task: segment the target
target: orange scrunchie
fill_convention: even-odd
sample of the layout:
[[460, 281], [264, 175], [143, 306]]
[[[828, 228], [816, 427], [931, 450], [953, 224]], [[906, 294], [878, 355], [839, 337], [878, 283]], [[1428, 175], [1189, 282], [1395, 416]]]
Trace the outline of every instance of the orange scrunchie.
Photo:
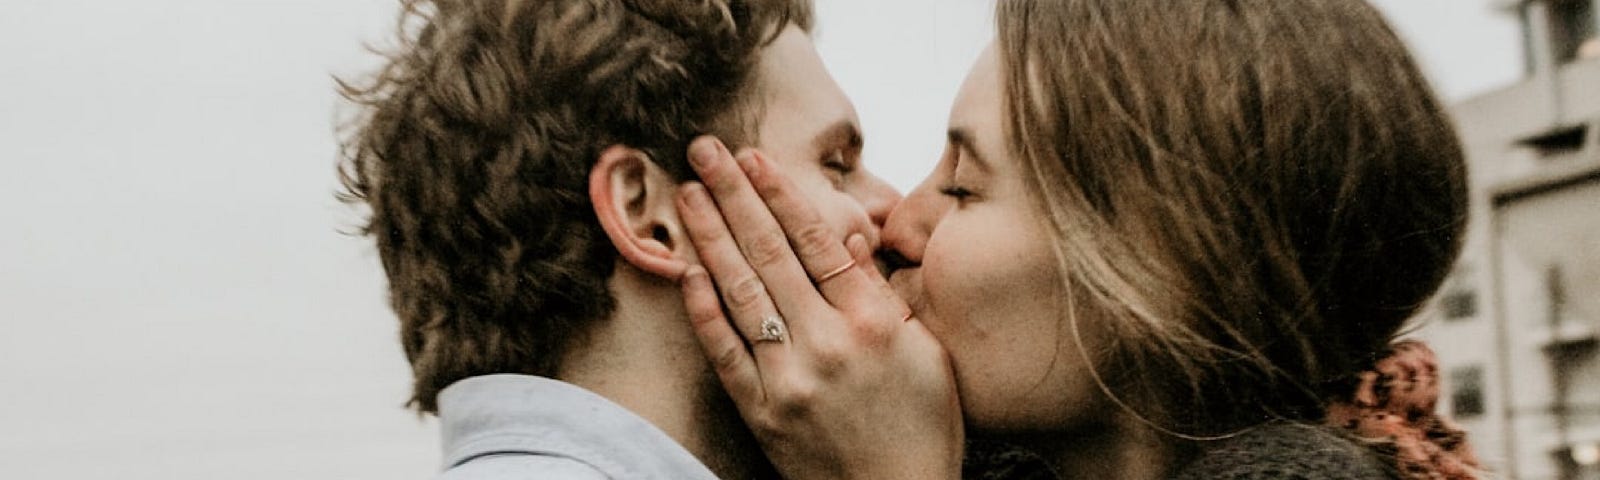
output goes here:
[[1382, 449], [1392, 451], [1401, 475], [1409, 479], [1475, 479], [1481, 468], [1463, 429], [1434, 412], [1439, 394], [1437, 359], [1433, 351], [1421, 341], [1408, 340], [1392, 344], [1388, 356], [1377, 363], [1375, 369], [1360, 373], [1360, 383], [1351, 401], [1331, 404], [1327, 412], [1327, 424], [1349, 430], [1358, 437], [1380, 443]]

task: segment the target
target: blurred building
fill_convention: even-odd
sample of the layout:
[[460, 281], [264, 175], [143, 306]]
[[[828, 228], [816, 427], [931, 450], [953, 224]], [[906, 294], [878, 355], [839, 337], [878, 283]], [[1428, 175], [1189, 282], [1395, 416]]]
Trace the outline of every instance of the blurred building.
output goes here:
[[1471, 165], [1473, 204], [1470, 231], [1462, 261], [1443, 289], [1419, 336], [1427, 338], [1439, 353], [1445, 393], [1441, 407], [1463, 423], [1495, 478], [1536, 479], [1600, 479], [1600, 36], [1600, 11], [1593, 0], [1504, 0], [1497, 3], [1503, 14], [1521, 19], [1527, 74], [1520, 83], [1457, 103], [1452, 109]]

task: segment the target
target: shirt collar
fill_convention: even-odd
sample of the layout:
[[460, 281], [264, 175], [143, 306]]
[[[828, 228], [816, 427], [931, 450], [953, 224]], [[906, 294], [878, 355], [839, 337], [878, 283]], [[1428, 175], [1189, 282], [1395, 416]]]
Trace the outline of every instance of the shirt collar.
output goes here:
[[526, 454], [567, 457], [587, 464], [613, 478], [716, 479], [714, 475], [690, 453], [664, 432], [637, 415], [592, 392], [561, 381], [529, 375], [497, 374], [469, 378], [455, 382], [441, 392], [438, 399], [445, 468], [453, 467], [477, 457], [492, 454]]

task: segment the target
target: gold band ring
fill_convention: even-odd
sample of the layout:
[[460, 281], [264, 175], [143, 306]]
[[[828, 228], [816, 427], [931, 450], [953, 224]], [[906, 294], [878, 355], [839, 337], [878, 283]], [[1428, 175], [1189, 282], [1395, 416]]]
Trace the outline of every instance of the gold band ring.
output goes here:
[[840, 275], [852, 268], [856, 265], [856, 261], [852, 258], [850, 261], [821, 275], [814, 283], [820, 284]]

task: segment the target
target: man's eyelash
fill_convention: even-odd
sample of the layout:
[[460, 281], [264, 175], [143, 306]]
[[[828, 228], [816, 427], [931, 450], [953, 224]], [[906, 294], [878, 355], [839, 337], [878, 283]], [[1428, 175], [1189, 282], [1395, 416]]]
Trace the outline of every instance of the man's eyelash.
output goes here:
[[842, 152], [834, 152], [823, 158], [822, 164], [825, 168], [832, 169], [844, 174], [852, 173], [856, 170], [856, 166], [850, 162], [845, 161]]

